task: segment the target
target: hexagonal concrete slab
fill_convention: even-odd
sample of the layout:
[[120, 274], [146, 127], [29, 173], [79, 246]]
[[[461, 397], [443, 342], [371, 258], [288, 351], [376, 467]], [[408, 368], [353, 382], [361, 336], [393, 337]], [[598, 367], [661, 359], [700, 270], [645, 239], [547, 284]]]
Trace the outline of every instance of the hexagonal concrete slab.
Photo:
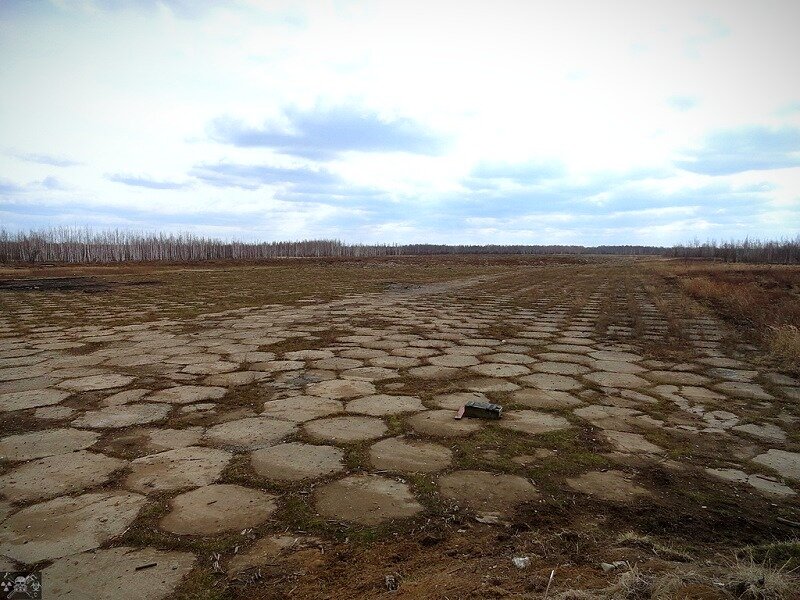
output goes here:
[[181, 535], [215, 535], [228, 531], [234, 531], [257, 526], [267, 520], [277, 509], [276, 496], [261, 491], [230, 484], [213, 484], [178, 495], [170, 503], [171, 510], [160, 522], [160, 527], [167, 531]]
[[319, 513], [328, 518], [370, 525], [378, 524], [390, 520], [412, 517], [424, 509], [415, 499], [408, 485], [386, 477], [375, 475], [353, 475], [319, 488], [316, 494], [316, 506]]

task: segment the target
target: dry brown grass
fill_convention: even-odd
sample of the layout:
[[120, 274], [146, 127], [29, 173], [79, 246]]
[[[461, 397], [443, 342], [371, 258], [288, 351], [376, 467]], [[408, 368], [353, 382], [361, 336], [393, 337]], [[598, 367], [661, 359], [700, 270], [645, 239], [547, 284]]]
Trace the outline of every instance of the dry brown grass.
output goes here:
[[769, 340], [770, 350], [771, 355], [779, 361], [789, 366], [795, 370], [800, 370], [800, 328], [793, 325], [784, 325], [771, 328]]
[[783, 367], [796, 372], [800, 367], [800, 268], [796, 266], [763, 266], [706, 262], [673, 262], [659, 264], [662, 276], [678, 286], [692, 298], [708, 306], [727, 321], [735, 326], [744, 337], [761, 344]]
[[751, 600], [784, 600], [790, 598], [797, 598], [797, 593], [800, 582], [797, 577], [783, 567], [777, 568], [761, 563], [756, 562], [751, 559], [744, 560], [737, 559], [726, 576], [727, 581], [725, 587], [737, 598]]

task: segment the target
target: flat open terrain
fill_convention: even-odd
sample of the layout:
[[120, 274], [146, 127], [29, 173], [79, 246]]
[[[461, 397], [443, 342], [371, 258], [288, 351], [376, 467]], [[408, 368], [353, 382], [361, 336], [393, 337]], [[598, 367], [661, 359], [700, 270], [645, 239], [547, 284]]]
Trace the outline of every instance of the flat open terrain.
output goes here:
[[[684, 268], [658, 258], [470, 256], [347, 260], [287, 260], [238, 265], [0, 268], [0, 520], [0, 553], [4, 569], [42, 567], [46, 598], [114, 598], [136, 589], [136, 598], [386, 598], [388, 577], [397, 598], [797, 598], [800, 519], [800, 382], [787, 362], [774, 362], [757, 338], [681, 284]], [[456, 409], [469, 399], [489, 400], [505, 407], [501, 420], [453, 419]]]

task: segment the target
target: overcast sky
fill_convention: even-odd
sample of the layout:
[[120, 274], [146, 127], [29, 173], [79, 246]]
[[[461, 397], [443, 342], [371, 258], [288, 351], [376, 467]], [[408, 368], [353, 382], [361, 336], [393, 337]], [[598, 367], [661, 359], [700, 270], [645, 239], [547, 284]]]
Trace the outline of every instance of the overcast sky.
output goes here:
[[0, 226], [10, 230], [67, 225], [195, 232], [226, 238], [257, 239], [336, 238], [351, 242], [666, 244], [691, 240], [794, 236], [800, 229], [800, 34], [800, 1], [474, 1], [396, 0], [387, 2], [139, 0], [0, 0]]

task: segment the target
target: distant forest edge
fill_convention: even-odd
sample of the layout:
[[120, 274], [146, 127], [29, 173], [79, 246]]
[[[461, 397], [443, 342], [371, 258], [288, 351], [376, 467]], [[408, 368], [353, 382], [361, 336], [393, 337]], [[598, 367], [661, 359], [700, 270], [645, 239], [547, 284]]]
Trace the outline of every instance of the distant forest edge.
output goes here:
[[256, 242], [227, 241], [199, 236], [190, 233], [172, 234], [60, 227], [26, 232], [0, 230], [0, 263], [25, 263], [32, 264], [55, 263], [98, 263], [162, 261], [171, 262], [194, 262], [216, 260], [252, 260], [277, 258], [342, 257], [356, 258], [413, 255], [500, 254], [536, 255], [571, 254], [640, 255], [711, 259], [732, 262], [800, 264], [800, 234], [793, 239], [770, 241], [749, 240], [725, 242], [699, 242], [671, 247], [624, 245], [581, 246], [577, 245], [461, 245], [417, 244], [349, 244], [336, 240], [319, 240]]

